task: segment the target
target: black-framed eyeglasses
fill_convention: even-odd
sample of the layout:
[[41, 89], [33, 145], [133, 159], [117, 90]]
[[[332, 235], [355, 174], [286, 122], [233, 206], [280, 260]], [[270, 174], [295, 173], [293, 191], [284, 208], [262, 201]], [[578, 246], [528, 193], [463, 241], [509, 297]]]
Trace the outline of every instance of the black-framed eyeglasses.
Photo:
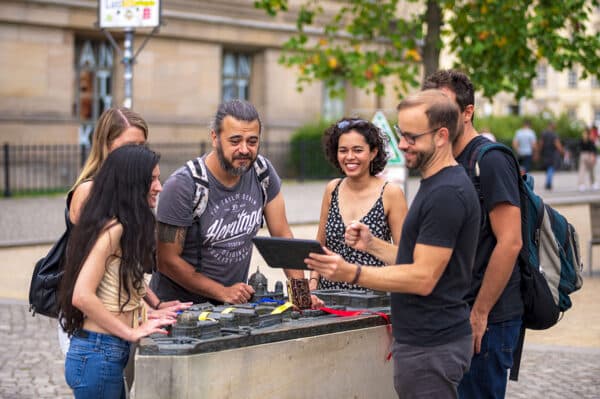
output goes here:
[[354, 127], [366, 124], [369, 123], [365, 120], [361, 119], [355, 119], [351, 120], [343, 120], [337, 123], [336, 126], [339, 130], [348, 130], [353, 128]]
[[404, 138], [409, 145], [413, 145], [416, 143], [416, 139], [422, 136], [433, 133], [437, 132], [441, 127], [434, 128], [425, 132], [419, 133], [412, 133], [404, 132], [396, 125], [393, 126], [398, 144]]

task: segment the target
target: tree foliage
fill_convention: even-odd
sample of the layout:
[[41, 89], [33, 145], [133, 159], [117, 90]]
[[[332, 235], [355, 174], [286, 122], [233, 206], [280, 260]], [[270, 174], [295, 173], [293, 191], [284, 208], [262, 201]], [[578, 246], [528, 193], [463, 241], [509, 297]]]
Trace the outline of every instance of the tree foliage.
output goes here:
[[[330, 88], [342, 80], [356, 87], [382, 95], [387, 88], [382, 81], [386, 76], [396, 76], [401, 85], [393, 88], [397, 91], [417, 86], [421, 62], [424, 67], [424, 76], [438, 69], [440, 51], [444, 42], [456, 58], [453, 66], [466, 72], [486, 97], [492, 97], [502, 91], [512, 93], [518, 98], [532, 96], [532, 81], [536, 74], [536, 65], [543, 61], [558, 71], [578, 66], [582, 79], [591, 74], [600, 78], [600, 40], [597, 33], [590, 28], [590, 17], [600, 4], [600, 0], [564, 0], [560, 2], [544, 0], [465, 0], [353, 0], [331, 3], [339, 7], [332, 12], [323, 8], [323, 3], [316, 0], [302, 0], [297, 10], [288, 10], [288, 0], [256, 0], [255, 5], [273, 16], [282, 12], [295, 12], [297, 32], [284, 45], [284, 51], [280, 61], [283, 65], [299, 68], [298, 85], [300, 89], [306, 83], [322, 79]], [[413, 8], [418, 11], [411, 14], [406, 10]], [[315, 29], [322, 29], [317, 36]]]

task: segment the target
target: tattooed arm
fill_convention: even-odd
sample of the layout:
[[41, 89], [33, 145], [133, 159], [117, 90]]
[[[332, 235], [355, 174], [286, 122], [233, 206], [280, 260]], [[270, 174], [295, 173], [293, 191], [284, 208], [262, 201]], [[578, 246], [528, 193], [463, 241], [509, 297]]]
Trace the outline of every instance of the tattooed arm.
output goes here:
[[226, 287], [195, 270], [194, 266], [184, 260], [181, 256], [184, 246], [187, 228], [175, 226], [159, 222], [158, 225], [158, 245], [157, 250], [159, 271], [189, 291], [223, 302], [234, 303], [246, 303], [255, 291], [245, 283], [239, 283]]

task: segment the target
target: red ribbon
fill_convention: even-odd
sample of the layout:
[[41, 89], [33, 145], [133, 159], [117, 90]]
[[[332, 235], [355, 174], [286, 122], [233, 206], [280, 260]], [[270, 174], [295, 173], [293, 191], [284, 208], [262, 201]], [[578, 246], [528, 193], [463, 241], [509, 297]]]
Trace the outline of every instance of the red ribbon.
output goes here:
[[[351, 311], [334, 309], [327, 307], [321, 307], [318, 309], [327, 313], [343, 317], [355, 316], [360, 315], [377, 315], [381, 317], [385, 320], [388, 332], [392, 337], [392, 328], [391, 323], [389, 317], [386, 313], [380, 312], [376, 312], [368, 310], [355, 310]], [[391, 349], [386, 356], [385, 360], [389, 361], [392, 356]]]

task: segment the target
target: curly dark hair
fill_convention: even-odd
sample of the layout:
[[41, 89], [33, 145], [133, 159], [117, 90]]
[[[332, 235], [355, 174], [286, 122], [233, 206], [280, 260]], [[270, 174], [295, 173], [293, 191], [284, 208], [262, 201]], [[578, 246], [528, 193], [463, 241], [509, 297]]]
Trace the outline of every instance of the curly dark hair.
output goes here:
[[352, 130], [357, 132], [363, 136], [369, 146], [370, 151], [377, 149], [377, 154], [373, 160], [369, 169], [371, 175], [375, 175], [381, 172], [385, 168], [389, 156], [386, 150], [388, 139], [379, 128], [369, 121], [357, 118], [343, 118], [338, 121], [325, 130], [323, 139], [326, 158], [330, 163], [343, 173], [342, 169], [337, 158], [338, 147], [340, 136]]

